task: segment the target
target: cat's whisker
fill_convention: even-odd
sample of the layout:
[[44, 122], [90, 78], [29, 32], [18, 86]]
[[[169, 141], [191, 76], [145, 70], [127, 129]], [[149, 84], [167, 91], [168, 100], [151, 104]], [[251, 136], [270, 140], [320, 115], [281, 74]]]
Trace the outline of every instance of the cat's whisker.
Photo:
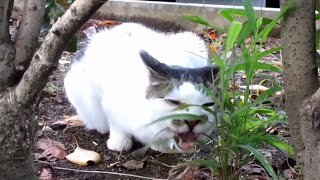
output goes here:
[[169, 127], [166, 127], [162, 129], [157, 133], [152, 137], [155, 138], [161, 133], [167, 130], [170, 130]]

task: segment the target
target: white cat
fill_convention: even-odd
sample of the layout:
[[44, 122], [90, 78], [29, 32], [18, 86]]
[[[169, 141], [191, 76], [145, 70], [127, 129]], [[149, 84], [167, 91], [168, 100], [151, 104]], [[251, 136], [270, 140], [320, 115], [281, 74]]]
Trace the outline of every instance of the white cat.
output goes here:
[[[219, 68], [208, 66], [208, 53], [205, 43], [195, 33], [185, 32], [174, 34], [166, 34], [154, 31], [142, 25], [133, 23], [124, 23], [109, 30], [103, 30], [92, 36], [84, 53], [75, 59], [70, 70], [65, 77], [65, 89], [69, 100], [75, 108], [88, 129], [95, 129], [102, 133], [110, 132], [110, 137], [107, 143], [108, 148], [115, 151], [125, 151], [130, 149], [132, 145], [132, 136], [153, 149], [163, 152], [168, 152], [174, 147], [181, 152], [187, 152], [194, 147], [194, 143], [206, 133], [210, 133], [214, 126], [217, 118], [198, 106], [190, 106], [184, 109], [177, 109], [181, 104], [204, 105], [215, 111], [214, 101], [200, 88], [199, 84], [210, 85], [212, 81], [212, 74], [217, 75]], [[208, 121], [202, 121], [198, 119], [187, 119], [181, 120], [175, 119], [153, 122], [165, 115], [187, 113], [205, 117]]]

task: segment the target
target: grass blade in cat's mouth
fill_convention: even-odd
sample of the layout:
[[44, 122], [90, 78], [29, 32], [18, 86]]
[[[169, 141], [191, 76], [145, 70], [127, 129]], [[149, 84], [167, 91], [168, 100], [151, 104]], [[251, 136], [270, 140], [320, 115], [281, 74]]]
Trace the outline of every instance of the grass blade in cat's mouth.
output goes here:
[[183, 151], [187, 151], [191, 150], [194, 146], [194, 142], [197, 140], [197, 136], [196, 133], [192, 132], [183, 132], [185, 133], [180, 133], [178, 134], [179, 142], [177, 144], [179, 148]]

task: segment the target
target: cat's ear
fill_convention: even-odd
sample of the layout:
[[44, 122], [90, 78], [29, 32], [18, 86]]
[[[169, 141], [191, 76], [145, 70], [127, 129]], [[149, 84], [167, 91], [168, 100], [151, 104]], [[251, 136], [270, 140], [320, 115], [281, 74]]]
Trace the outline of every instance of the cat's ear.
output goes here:
[[140, 52], [140, 56], [142, 60], [150, 72], [150, 77], [151, 83], [156, 82], [160, 83], [161, 82], [166, 81], [166, 82], [171, 79], [182, 80], [186, 80], [191, 81], [195, 83], [202, 83], [208, 86], [212, 84], [213, 80], [216, 82], [217, 77], [219, 73], [219, 67], [215, 65], [196, 68], [189, 68], [178, 66], [169, 66], [165, 64], [160, 62], [145, 51], [141, 50]]
[[149, 76], [151, 83], [157, 83], [168, 82], [170, 78], [169, 71], [170, 71], [170, 67], [167, 65], [158, 61], [158, 60], [151, 56], [150, 54], [143, 50], [140, 50], [139, 54], [143, 62], [149, 71]]
[[220, 80], [219, 82], [218, 78], [220, 70], [219, 66], [212, 64], [211, 66], [207, 66], [195, 69], [197, 70], [195, 71], [198, 71], [200, 75], [201, 74], [203, 81], [204, 79], [204, 84], [208, 85], [213, 84], [217, 84], [215, 85], [219, 84]]

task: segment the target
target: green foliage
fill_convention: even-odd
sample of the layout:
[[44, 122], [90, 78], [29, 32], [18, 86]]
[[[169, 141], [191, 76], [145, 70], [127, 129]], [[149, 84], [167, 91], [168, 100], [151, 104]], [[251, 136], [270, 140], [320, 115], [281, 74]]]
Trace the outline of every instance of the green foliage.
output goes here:
[[[52, 24], [54, 24], [58, 19], [58, 18], [62, 16], [69, 7], [75, 0], [47, 0], [44, 18], [44, 28], [51, 28]], [[77, 49], [77, 37], [75, 36], [74, 35], [71, 39], [71, 40], [67, 46], [66, 50], [70, 52], [75, 52]]]
[[[266, 41], [268, 36], [272, 29], [283, 17], [289, 9], [284, 7], [279, 17], [273, 20], [257, 17], [252, 5], [251, 0], [244, 0], [244, 10], [234, 9], [227, 9], [221, 10], [219, 14], [228, 20], [231, 24], [228, 31], [218, 29], [201, 18], [196, 16], [189, 15], [184, 17], [189, 20], [215, 29], [221, 32], [227, 32], [227, 36], [224, 46], [224, 55], [221, 57], [216, 54], [212, 54], [213, 62], [220, 66], [220, 83], [222, 91], [222, 102], [219, 107], [222, 119], [217, 129], [219, 136], [218, 145], [212, 152], [213, 156], [204, 160], [195, 160], [195, 164], [208, 166], [212, 169], [218, 179], [232, 179], [238, 176], [242, 166], [247, 164], [252, 158], [251, 153], [257, 159], [273, 179], [279, 179], [268, 161], [258, 149], [258, 145], [267, 144], [293, 155], [294, 153], [293, 147], [281, 140], [281, 136], [271, 135], [266, 132], [266, 127], [271, 126], [285, 119], [285, 117], [269, 107], [264, 105], [263, 103], [270, 100], [271, 96], [283, 89], [280, 85], [276, 85], [260, 95], [254, 100], [251, 99], [252, 93], [250, 87], [255, 76], [259, 71], [264, 70], [273, 72], [282, 73], [281, 69], [273, 65], [260, 62], [260, 59], [273, 53], [279, 52], [282, 48], [277, 47], [264, 51], [260, 51]], [[237, 72], [244, 72], [246, 76], [246, 88], [243, 94], [228, 91], [231, 80]], [[234, 19], [237, 16], [247, 17], [247, 21], [243, 22], [239, 22]], [[250, 44], [245, 44], [244, 42], [249, 36], [252, 40]], [[264, 115], [268, 120], [260, 120], [257, 115]], [[235, 47], [239, 49], [240, 53], [235, 56], [234, 52]], [[243, 95], [243, 99], [239, 98]]]

